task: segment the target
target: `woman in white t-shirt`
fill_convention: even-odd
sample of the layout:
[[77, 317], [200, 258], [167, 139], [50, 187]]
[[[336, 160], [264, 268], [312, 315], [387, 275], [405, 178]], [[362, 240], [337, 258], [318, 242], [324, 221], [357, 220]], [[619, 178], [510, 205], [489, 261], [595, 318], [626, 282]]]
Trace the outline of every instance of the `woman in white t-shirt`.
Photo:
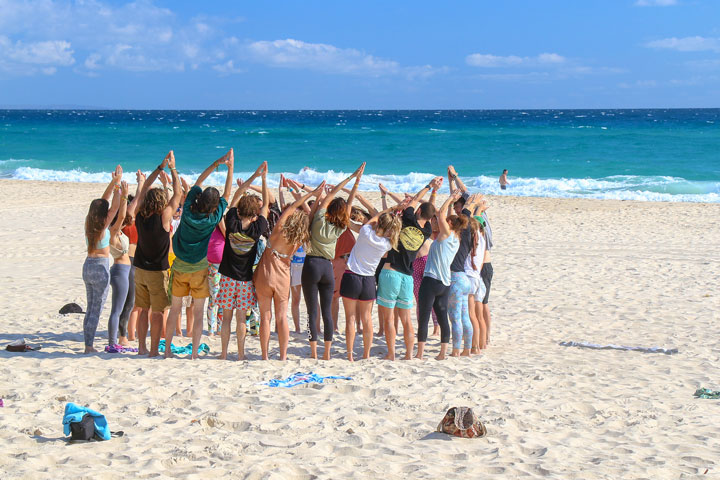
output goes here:
[[479, 354], [481, 349], [485, 349], [485, 341], [487, 337], [487, 333], [486, 324], [483, 318], [483, 306], [482, 302], [486, 292], [486, 288], [481, 275], [486, 246], [483, 227], [479, 220], [482, 217], [472, 217], [469, 224], [472, 234], [472, 249], [466, 260], [464, 268], [471, 285], [470, 293], [468, 296], [468, 309], [473, 329], [471, 354]]
[[357, 318], [361, 319], [364, 351], [363, 359], [369, 358], [373, 334], [372, 315], [372, 308], [376, 295], [376, 287], [375, 272], [382, 257], [392, 248], [397, 248], [402, 223], [400, 217], [390, 212], [399, 208], [395, 206], [378, 213], [359, 229], [358, 237], [349, 257], [346, 270], [341, 280], [340, 291], [345, 311], [347, 355], [349, 361], [353, 361], [353, 349], [355, 333], [355, 323]]

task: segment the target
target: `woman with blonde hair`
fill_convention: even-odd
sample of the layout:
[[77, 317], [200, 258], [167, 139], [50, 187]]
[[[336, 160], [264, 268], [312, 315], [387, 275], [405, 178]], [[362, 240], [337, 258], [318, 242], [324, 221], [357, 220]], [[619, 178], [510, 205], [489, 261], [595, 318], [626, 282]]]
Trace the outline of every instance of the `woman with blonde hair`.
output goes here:
[[270, 325], [272, 314], [272, 305], [274, 301], [276, 326], [280, 348], [280, 360], [286, 360], [289, 340], [289, 329], [287, 319], [287, 310], [289, 298], [291, 279], [290, 265], [293, 256], [299, 247], [309, 241], [309, 216], [301, 207], [311, 196], [319, 193], [324, 187], [324, 182], [314, 191], [306, 194], [284, 209], [269, 237], [267, 245], [256, 268], [253, 279], [260, 312], [260, 341], [263, 360], [267, 360], [269, 353]]
[[[348, 259], [347, 268], [342, 278], [340, 288], [340, 294], [343, 300], [346, 319], [346, 333], [347, 357], [349, 361], [354, 361], [353, 354], [355, 331], [355, 321], [359, 318], [362, 324], [363, 346], [363, 359], [369, 359], [373, 336], [372, 313], [372, 308], [377, 289], [375, 273], [381, 258], [391, 249], [397, 247], [402, 226], [401, 217], [394, 212], [399, 207], [393, 206], [375, 215], [364, 225], [359, 230], [358, 237]], [[400, 211], [405, 206], [401, 204]]]
[[[122, 177], [122, 167], [118, 165], [112, 175], [111, 180], [102, 197], [91, 202], [85, 221], [85, 236], [87, 247], [87, 255], [82, 270], [82, 277], [86, 287], [87, 305], [83, 323], [84, 342], [85, 348], [84, 353], [94, 353], [98, 351], [94, 349], [94, 339], [102, 310], [107, 297], [110, 284], [110, 264], [109, 260], [111, 233], [109, 229], [121, 205], [124, 211], [127, 204], [127, 184], [120, 185]], [[119, 227], [124, 220], [124, 216], [115, 220], [115, 224]], [[113, 203], [109, 203], [110, 195], [113, 195]], [[122, 187], [122, 192], [118, 191]]]

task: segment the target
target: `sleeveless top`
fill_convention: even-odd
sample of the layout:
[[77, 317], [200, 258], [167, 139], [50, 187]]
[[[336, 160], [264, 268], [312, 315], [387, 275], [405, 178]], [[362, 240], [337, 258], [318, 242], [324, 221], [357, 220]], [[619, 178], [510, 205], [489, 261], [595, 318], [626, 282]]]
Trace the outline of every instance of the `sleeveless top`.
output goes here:
[[118, 239], [120, 243], [120, 248], [115, 247], [111, 242], [109, 246], [110, 248], [110, 253], [114, 259], [116, 259], [128, 253], [129, 251], [129, 247], [130, 243], [128, 237], [124, 233], [120, 232], [118, 236]]
[[[102, 238], [96, 243], [95, 248], [97, 250], [101, 250], [109, 246], [110, 240], [110, 233], [109, 229], [105, 229]], [[89, 243], [86, 235], [85, 240], [86, 245], [90, 244]]]
[[170, 249], [170, 233], [163, 228], [162, 219], [162, 214], [154, 214], [149, 217], [137, 216], [135, 224], [138, 235], [138, 241], [133, 264], [137, 268], [150, 271], [161, 271], [169, 269], [169, 264], [168, 257]]

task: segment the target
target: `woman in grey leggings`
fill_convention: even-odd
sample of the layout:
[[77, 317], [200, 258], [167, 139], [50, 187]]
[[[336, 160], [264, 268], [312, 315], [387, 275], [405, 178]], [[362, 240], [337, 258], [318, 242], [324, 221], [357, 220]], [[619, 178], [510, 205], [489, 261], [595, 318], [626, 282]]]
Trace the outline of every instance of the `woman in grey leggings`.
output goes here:
[[[122, 204], [123, 216], [127, 206], [127, 183], [121, 182], [122, 176], [122, 168], [118, 165], [113, 173], [112, 178], [102, 197], [91, 202], [85, 221], [85, 232], [88, 255], [83, 266], [82, 275], [86, 287], [87, 299], [86, 312], [83, 323], [85, 353], [98, 352], [94, 348], [93, 343], [103, 306], [107, 297], [110, 280], [109, 264], [110, 242], [111, 234], [108, 228]], [[112, 206], [108, 201], [113, 194]]]
[[[108, 342], [110, 346], [127, 344], [127, 324], [134, 301], [134, 270], [130, 249], [130, 240], [121, 228], [127, 223], [127, 210], [133, 211], [135, 202], [127, 206], [128, 198], [122, 199], [119, 211], [110, 228], [110, 241], [109, 250], [114, 260], [114, 264], [109, 270], [112, 289], [112, 308], [108, 323]], [[145, 180], [143, 176], [137, 175], [138, 189], [142, 188]], [[118, 335], [122, 338], [122, 342], [118, 340]], [[125, 192], [122, 197], [128, 197]]]

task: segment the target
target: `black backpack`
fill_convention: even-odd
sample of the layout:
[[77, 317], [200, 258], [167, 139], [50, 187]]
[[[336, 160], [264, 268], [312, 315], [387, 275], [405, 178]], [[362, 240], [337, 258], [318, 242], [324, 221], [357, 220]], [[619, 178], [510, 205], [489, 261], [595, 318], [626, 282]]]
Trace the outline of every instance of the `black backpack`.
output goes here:
[[94, 439], [96, 435], [95, 430], [94, 418], [89, 414], [85, 414], [79, 422], [74, 422], [70, 423], [71, 436], [70, 441], [88, 441]]

